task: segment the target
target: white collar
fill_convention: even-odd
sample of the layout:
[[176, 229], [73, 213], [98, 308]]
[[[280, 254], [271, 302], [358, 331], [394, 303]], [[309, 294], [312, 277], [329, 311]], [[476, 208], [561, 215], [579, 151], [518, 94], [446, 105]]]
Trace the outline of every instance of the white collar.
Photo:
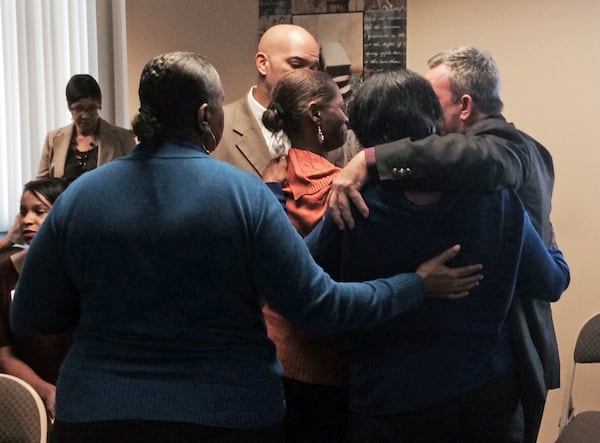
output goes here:
[[264, 137], [266, 143], [272, 156], [275, 157], [286, 154], [290, 146], [289, 138], [281, 131], [275, 135], [264, 126], [262, 122], [262, 116], [266, 109], [263, 105], [258, 102], [253, 96], [253, 92], [256, 86], [250, 88], [247, 97], [250, 108]]

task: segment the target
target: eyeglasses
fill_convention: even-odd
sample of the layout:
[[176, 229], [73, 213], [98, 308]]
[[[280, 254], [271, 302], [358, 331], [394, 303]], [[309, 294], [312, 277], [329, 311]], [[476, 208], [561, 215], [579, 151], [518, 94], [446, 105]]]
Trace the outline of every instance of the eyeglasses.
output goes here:
[[88, 107], [84, 107], [76, 104], [77, 105], [72, 105], [69, 109], [72, 114], [75, 115], [81, 115], [85, 113], [89, 115], [93, 116], [98, 114], [101, 108], [100, 106], [94, 105]]

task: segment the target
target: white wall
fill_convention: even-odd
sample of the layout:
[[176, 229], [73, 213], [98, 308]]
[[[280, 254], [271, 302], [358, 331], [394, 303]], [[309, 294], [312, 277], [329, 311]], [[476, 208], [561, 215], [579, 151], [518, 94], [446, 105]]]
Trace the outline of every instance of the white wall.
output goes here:
[[258, 0], [127, 0], [126, 5], [127, 22], [129, 89], [129, 111], [131, 119], [136, 113], [139, 107], [139, 101], [137, 97], [139, 77], [146, 62], [156, 55], [166, 52], [178, 50], [195, 51], [207, 57], [220, 73], [225, 91], [225, 102], [232, 101], [244, 93], [254, 84], [257, 75], [254, 63], [254, 57], [258, 41]]

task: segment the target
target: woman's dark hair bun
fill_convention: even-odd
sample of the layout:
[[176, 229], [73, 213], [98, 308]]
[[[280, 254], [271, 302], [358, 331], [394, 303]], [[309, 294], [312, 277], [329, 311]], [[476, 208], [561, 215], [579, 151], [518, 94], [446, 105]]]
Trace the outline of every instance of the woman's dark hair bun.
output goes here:
[[262, 117], [263, 124], [269, 131], [273, 132], [277, 132], [284, 129], [285, 116], [285, 112], [282, 106], [277, 102], [271, 101], [268, 106]]

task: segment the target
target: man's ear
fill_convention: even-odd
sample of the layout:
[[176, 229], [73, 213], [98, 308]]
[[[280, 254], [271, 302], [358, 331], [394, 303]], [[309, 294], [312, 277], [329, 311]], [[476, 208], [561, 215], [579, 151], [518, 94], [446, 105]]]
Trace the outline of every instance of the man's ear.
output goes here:
[[475, 105], [472, 98], [469, 94], [463, 94], [460, 98], [460, 104], [461, 108], [460, 115], [460, 119], [463, 121], [468, 121], [475, 112]]
[[268, 55], [262, 52], [258, 52], [255, 56], [255, 61], [256, 67], [259, 73], [264, 76], [266, 75], [267, 65], [269, 62]]

